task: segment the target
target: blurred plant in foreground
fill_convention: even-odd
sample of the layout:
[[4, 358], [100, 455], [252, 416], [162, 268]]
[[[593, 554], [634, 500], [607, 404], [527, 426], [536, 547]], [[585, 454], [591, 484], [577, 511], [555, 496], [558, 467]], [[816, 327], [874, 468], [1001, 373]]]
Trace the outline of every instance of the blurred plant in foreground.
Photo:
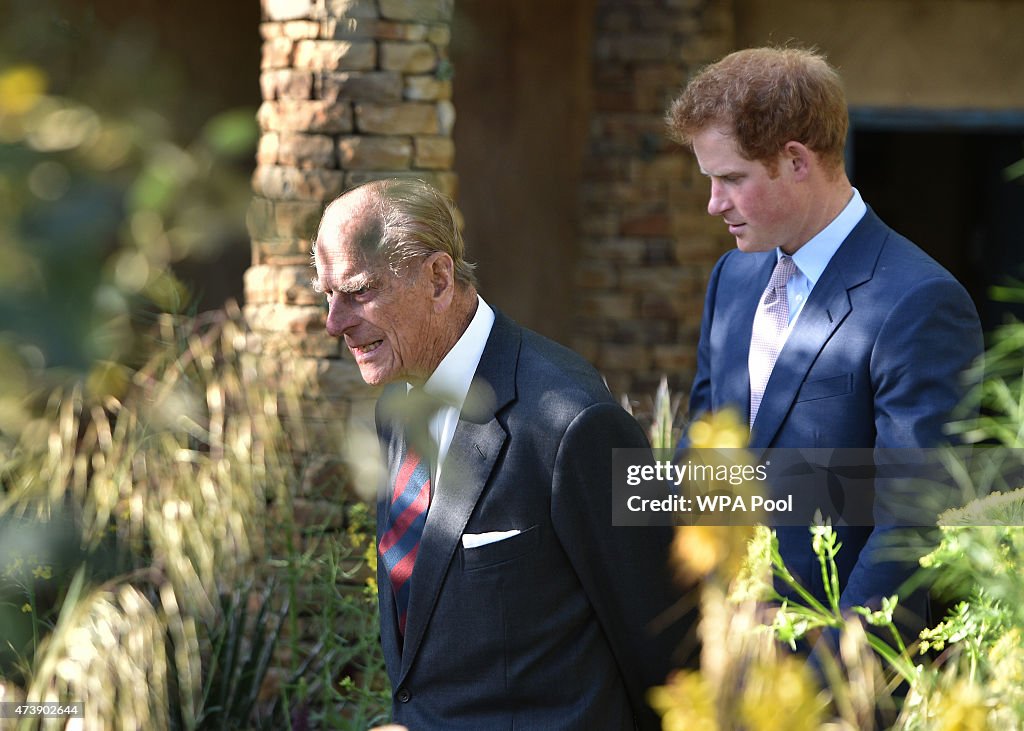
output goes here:
[[[922, 559], [922, 564], [936, 571], [939, 589], [966, 598], [954, 606], [943, 622], [922, 633], [923, 649], [941, 652], [942, 665], [930, 667], [908, 697], [900, 729], [956, 728], [1003, 729], [1024, 729], [1024, 576], [1020, 570], [1024, 557], [1024, 488], [1007, 493], [991, 495], [940, 515], [941, 540], [937, 548]], [[960, 726], [948, 725], [958, 718]]]
[[225, 112], [208, 121], [193, 139], [183, 143], [174, 106], [178, 92], [172, 63], [154, 53], [150, 39], [136, 28], [114, 34], [100, 26], [86, 9], [53, 0], [5, 0], [4, 22], [0, 27], [0, 445], [7, 445], [57, 384], [88, 376], [88, 389], [118, 394], [124, 383], [114, 363], [137, 363], [138, 334], [154, 311], [182, 311], [188, 304], [187, 288], [172, 274], [172, 265], [187, 257], [205, 255], [230, 242], [245, 241], [244, 215], [250, 196], [246, 172], [235, 164], [243, 158], [249, 166], [257, 134], [252, 110]]
[[[317, 426], [331, 432], [327, 453], [341, 452], [333, 427], [339, 420], [317, 397], [299, 361], [260, 362], [246, 353], [247, 332], [236, 308], [185, 319], [190, 294], [172, 271], [179, 261], [205, 258], [224, 246], [247, 242], [245, 222], [256, 137], [254, 109], [216, 113], [181, 82], [173, 60], [160, 55], [151, 30], [136, 26], [114, 32], [99, 26], [87, 4], [61, 0], [0, 0], [0, 269], [0, 557], [0, 700], [57, 698], [86, 701], [86, 728], [207, 728], [364, 727], [385, 709], [373, 587], [363, 589], [365, 526], [357, 530], [361, 503], [337, 507], [323, 526], [297, 525], [292, 515], [306, 490]], [[338, 481], [324, 486], [320, 505], [352, 498]], [[260, 590], [276, 577], [278, 591]]]
[[[29, 641], [7, 636], [10, 627], [0, 628], [4, 641], [19, 649], [16, 674], [10, 667], [3, 674], [9, 683], [23, 677], [22, 695], [32, 699], [81, 700], [92, 719], [88, 728], [169, 728], [172, 707], [184, 728], [196, 728], [211, 709], [203, 707], [203, 687], [209, 670], [225, 673], [225, 667], [206, 668], [217, 622], [231, 621], [219, 598], [256, 576], [270, 528], [288, 530], [287, 498], [280, 493], [297, 482], [291, 436], [285, 431], [276, 381], [245, 353], [246, 332], [236, 317], [212, 314], [198, 322], [164, 315], [150, 359], [128, 379], [122, 398], [90, 396], [77, 386], [53, 392], [46, 409], [25, 428], [11, 451], [0, 457], [0, 516], [44, 528], [65, 512], [80, 537], [73, 580], [31, 611], [39, 620]], [[303, 389], [302, 378], [279, 371], [291, 388]], [[233, 642], [250, 641], [235, 633]]]
[[[963, 598], [940, 623], [923, 631], [915, 644], [905, 648], [893, 622], [898, 597], [887, 597], [877, 611], [857, 606], [847, 613], [839, 610], [835, 560], [842, 548], [830, 526], [811, 527], [827, 599], [820, 603], [795, 581], [781, 560], [773, 532], [766, 527], [679, 526], [672, 558], [686, 578], [700, 577], [700, 670], [677, 670], [662, 687], [650, 689], [649, 702], [661, 714], [665, 731], [695, 728], [717, 730], [829, 729], [833, 731], [880, 728], [880, 722], [897, 731], [1024, 730], [1024, 573], [1024, 488], [992, 494], [940, 515], [938, 545], [921, 560], [936, 592]], [[956, 426], [972, 440], [1019, 446], [1024, 429], [1020, 377], [1024, 350], [1008, 344], [1023, 342], [1024, 324], [1005, 327], [995, 340], [992, 381], [978, 388], [988, 399], [982, 417]], [[736, 448], [746, 429], [732, 415], [719, 414], [691, 423], [687, 440], [706, 448]], [[784, 648], [813, 639], [822, 630], [835, 634], [837, 653], [815, 653], [817, 673], [806, 659]], [[775, 583], [790, 588], [797, 598], [782, 602]], [[966, 482], [981, 479], [965, 467]]]
[[[304, 492], [314, 438], [305, 427], [318, 421], [303, 410], [305, 396], [314, 392], [299, 364], [265, 360], [247, 353], [247, 331], [237, 310], [194, 319], [164, 315], [149, 344], [151, 356], [136, 372], [127, 371], [122, 397], [91, 395], [75, 385], [55, 392], [8, 453], [0, 454], [0, 546], [12, 559], [0, 581], [0, 617], [17, 617], [21, 623], [0, 623], [0, 644], [18, 651], [0, 665], [0, 689], [4, 699], [79, 700], [87, 710], [86, 728], [364, 728], [385, 718], [387, 691], [377, 637], [376, 596], [366, 555], [372, 543], [372, 520], [366, 506], [357, 502], [344, 509], [343, 533], [328, 526], [299, 525], [293, 516], [296, 496]], [[277, 591], [259, 590], [277, 580]]]

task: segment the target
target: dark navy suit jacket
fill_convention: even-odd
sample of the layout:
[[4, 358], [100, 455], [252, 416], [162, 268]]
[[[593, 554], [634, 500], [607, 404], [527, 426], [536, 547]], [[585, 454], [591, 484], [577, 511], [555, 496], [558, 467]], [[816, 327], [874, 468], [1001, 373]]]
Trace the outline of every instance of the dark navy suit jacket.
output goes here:
[[[981, 330], [975, 307], [963, 287], [941, 266], [904, 237], [889, 228], [869, 209], [834, 255], [805, 303], [777, 360], [751, 431], [751, 448], [914, 448], [935, 446], [943, 442], [943, 427], [963, 393], [962, 372], [982, 350]], [[732, 407], [746, 420], [749, 415], [748, 351], [755, 310], [777, 259], [774, 252], [748, 254], [734, 250], [721, 257], [710, 277], [702, 323], [697, 370], [690, 401], [691, 416]], [[881, 597], [892, 595], [916, 566], [891, 560], [887, 528], [845, 527], [837, 530], [844, 545], [838, 556], [843, 605], [876, 604]], [[790, 570], [824, 600], [818, 564], [811, 551], [809, 531], [803, 528], [778, 528], [780, 551]], [[923, 617], [924, 598], [903, 596], [901, 602]]]
[[[671, 529], [612, 527], [611, 465], [612, 447], [648, 448], [648, 441], [639, 426], [613, 399], [599, 375], [581, 357], [498, 314], [475, 376], [473, 390], [490, 393], [489, 405], [474, 416], [463, 411], [430, 507], [412, 577], [406, 636], [398, 633], [394, 598], [381, 568], [379, 574], [382, 645], [393, 690], [393, 719], [415, 731], [470, 729], [660, 729], [644, 698], [647, 687], [663, 683], [684, 626], [680, 623], [656, 638], [651, 625], [677, 597], [667, 573]], [[405, 433], [387, 418], [387, 399], [402, 398], [405, 388], [388, 389], [377, 406], [378, 427], [393, 478]], [[520, 530], [514, 537], [467, 550], [462, 544], [462, 534]], [[386, 502], [378, 504], [378, 536], [383, 530]]]

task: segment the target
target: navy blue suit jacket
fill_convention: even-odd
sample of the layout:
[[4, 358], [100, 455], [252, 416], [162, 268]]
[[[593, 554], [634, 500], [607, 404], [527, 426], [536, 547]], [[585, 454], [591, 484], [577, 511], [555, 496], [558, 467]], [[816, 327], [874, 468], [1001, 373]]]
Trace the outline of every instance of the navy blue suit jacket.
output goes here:
[[[683, 625], [657, 637], [652, 634], [655, 621], [676, 598], [667, 571], [671, 529], [612, 527], [611, 465], [612, 447], [648, 448], [641, 428], [613, 399], [599, 375], [581, 357], [498, 314], [475, 376], [473, 390], [489, 393], [488, 405], [474, 414], [462, 413], [430, 507], [412, 577], [406, 635], [399, 635], [394, 598], [381, 565], [379, 574], [382, 645], [393, 690], [393, 720], [417, 731], [468, 729], [660, 729], [644, 698], [647, 687], [664, 682]], [[391, 484], [405, 433], [387, 418], [386, 400], [403, 397], [404, 387], [387, 389], [378, 405], [378, 430], [387, 450]], [[462, 534], [520, 530], [514, 537], [467, 550], [462, 544]], [[384, 531], [387, 491], [378, 506], [378, 536]]]
[[[935, 446], [943, 442], [943, 427], [963, 393], [962, 372], [982, 350], [981, 330], [975, 307], [963, 287], [941, 266], [904, 237], [889, 228], [870, 209], [839, 248], [814, 287], [775, 364], [751, 432], [751, 448], [914, 448]], [[697, 370], [690, 401], [691, 417], [731, 407], [746, 420], [749, 415], [748, 353], [754, 314], [777, 258], [774, 252], [748, 254], [734, 250], [721, 257], [710, 277], [702, 323]], [[843, 606], [872, 604], [895, 591], [917, 566], [890, 560], [885, 528], [838, 528], [843, 547], [838, 558]], [[818, 565], [811, 551], [809, 532], [803, 528], [778, 528], [780, 551], [789, 568], [821, 599], [825, 598]], [[924, 597], [900, 597], [911, 602], [910, 609], [923, 616]]]

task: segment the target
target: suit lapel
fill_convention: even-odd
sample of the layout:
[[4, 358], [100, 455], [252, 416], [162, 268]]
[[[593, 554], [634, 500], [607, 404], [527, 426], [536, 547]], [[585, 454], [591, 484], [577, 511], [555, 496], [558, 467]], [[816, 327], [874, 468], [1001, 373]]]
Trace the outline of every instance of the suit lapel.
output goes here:
[[495, 321], [443, 467], [442, 476], [429, 510], [411, 582], [407, 626], [399, 682], [403, 680], [413, 663], [436, 605], [439, 594], [466, 526], [495, 467], [507, 435], [496, 415], [515, 398], [515, 378], [521, 334], [518, 328], [499, 312], [495, 310]]
[[753, 321], [759, 301], [770, 279], [776, 260], [775, 253], [765, 255], [751, 254], [742, 256], [758, 257], [761, 261], [754, 261], [748, 278], [736, 284], [736, 295], [722, 292], [720, 296], [735, 296], [736, 307], [726, 326], [720, 329], [721, 337], [727, 339], [719, 350], [726, 355], [715, 369], [724, 376], [720, 379], [720, 394], [716, 399], [715, 408], [738, 407], [745, 424], [749, 420], [750, 390], [748, 360]]
[[810, 368], [825, 344], [852, 309], [846, 288], [838, 277], [824, 275], [815, 287], [798, 318], [774, 366], [752, 429], [751, 447], [768, 447], [775, 436], [791, 406], [794, 402]]
[[833, 256], [800, 313], [772, 371], [757, 417], [752, 427], [751, 446], [757, 448], [770, 446], [794, 403], [812, 365], [825, 345], [853, 309], [848, 291], [871, 279], [887, 230], [870, 208]]

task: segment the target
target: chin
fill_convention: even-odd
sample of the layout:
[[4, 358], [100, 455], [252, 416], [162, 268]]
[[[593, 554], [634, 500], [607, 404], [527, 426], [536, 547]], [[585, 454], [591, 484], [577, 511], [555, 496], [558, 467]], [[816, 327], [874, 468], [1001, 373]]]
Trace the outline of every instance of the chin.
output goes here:
[[363, 380], [367, 385], [374, 386], [380, 386], [385, 385], [394, 379], [388, 378], [388, 373], [383, 373], [376, 369], [365, 369], [360, 368], [360, 374]]
[[737, 247], [741, 252], [748, 253], [758, 253], [772, 251], [777, 247], [773, 244], [767, 243], [759, 243], [737, 239], [736, 243]]

